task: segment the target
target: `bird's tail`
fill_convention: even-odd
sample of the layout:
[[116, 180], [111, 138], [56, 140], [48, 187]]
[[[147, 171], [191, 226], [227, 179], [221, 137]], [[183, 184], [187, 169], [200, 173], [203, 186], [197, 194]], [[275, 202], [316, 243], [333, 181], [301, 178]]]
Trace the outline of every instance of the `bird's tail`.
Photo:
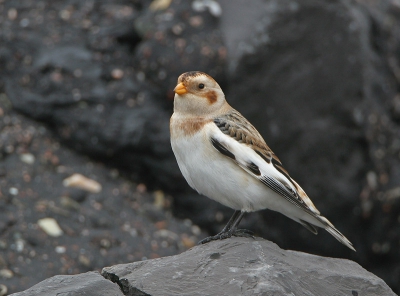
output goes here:
[[322, 216], [320, 216], [318, 217], [321, 222], [323, 222], [324, 226], [323, 228], [328, 232], [335, 238], [340, 242], [349, 248], [354, 251], [356, 251], [352, 244], [341, 232], [337, 230], [329, 220]]

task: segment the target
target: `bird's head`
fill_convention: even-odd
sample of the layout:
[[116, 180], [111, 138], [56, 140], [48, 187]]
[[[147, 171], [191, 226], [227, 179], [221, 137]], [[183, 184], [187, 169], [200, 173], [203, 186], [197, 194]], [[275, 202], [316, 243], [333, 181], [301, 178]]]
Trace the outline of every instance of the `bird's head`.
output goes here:
[[174, 90], [175, 94], [174, 101], [174, 112], [178, 112], [183, 114], [196, 115], [200, 116], [205, 115], [210, 115], [218, 112], [226, 103], [224, 93], [216, 81], [212, 77], [205, 73], [197, 71], [192, 72], [187, 72], [179, 76], [177, 83], [177, 85]]

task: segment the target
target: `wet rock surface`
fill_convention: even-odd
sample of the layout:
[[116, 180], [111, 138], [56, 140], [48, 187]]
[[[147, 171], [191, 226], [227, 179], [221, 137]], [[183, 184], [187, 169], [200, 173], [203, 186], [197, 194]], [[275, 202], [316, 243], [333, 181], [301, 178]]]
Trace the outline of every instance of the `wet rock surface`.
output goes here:
[[11, 294], [15, 296], [32, 296], [36, 295], [47, 296], [61, 295], [76, 296], [87, 295], [85, 296], [95, 295], [124, 296], [119, 287], [119, 286], [105, 279], [97, 272], [87, 272], [89, 273], [74, 275], [60, 275], [52, 277], [42, 282], [41, 282], [27, 290], [19, 293]]
[[[400, 142], [399, 55], [400, 7], [396, 1], [339, 0], [335, 1], [291, 1], [281, 0], [255, 1], [251, 7], [240, 1], [118, 0], [111, 3], [100, 1], [24, 1], [0, 2], [0, 283], [12, 292], [26, 288], [49, 276], [61, 273], [79, 273], [118, 263], [175, 254], [192, 245], [200, 231], [192, 223], [215, 235], [233, 212], [191, 191], [180, 173], [169, 144], [168, 121], [172, 111], [173, 88], [178, 75], [185, 71], [202, 70], [214, 76], [223, 88], [229, 102], [254, 124], [294, 178], [299, 182], [322, 213], [353, 242], [358, 252], [354, 254], [342, 247], [323, 231], [316, 237], [282, 215], [266, 211], [246, 216], [240, 225], [284, 247], [327, 256], [350, 258], [381, 277], [398, 293], [399, 287]], [[62, 185], [63, 181], [76, 173], [100, 183], [103, 191], [96, 193]], [[155, 233], [174, 236], [170, 239], [155, 238]], [[43, 229], [38, 221], [52, 217], [56, 223], [47, 220]], [[98, 263], [88, 255], [88, 250], [100, 259]], [[177, 221], [171, 216], [171, 210], [177, 218], [191, 220]], [[47, 267], [37, 273], [37, 266]], [[43, 125], [21, 115], [40, 121]]]
[[261, 239], [252, 240], [241, 238], [233, 238], [228, 240], [212, 242], [208, 244], [195, 247], [179, 255], [159, 259], [119, 265], [104, 268], [102, 272], [103, 276], [119, 284], [125, 295], [241, 295], [338, 295], [395, 295], [384, 282], [352, 261], [341, 259], [325, 258], [298, 252], [282, 250], [271, 242]]
[[179, 255], [107, 267], [102, 270], [103, 279], [97, 272], [91, 272], [70, 276], [56, 276], [46, 280], [25, 291], [11, 295], [18, 296], [28, 295], [33, 296], [55, 295], [57, 293], [70, 293], [67, 295], [138, 295], [192, 295], [304, 295], [351, 296], [358, 295], [373, 296], [377, 295], [384, 296], [395, 295], [385, 282], [364, 269], [355, 262], [343, 259], [326, 258], [299, 252], [282, 250], [275, 244], [260, 238], [255, 239], [231, 238], [221, 241], [216, 241], [203, 245], [197, 246]]

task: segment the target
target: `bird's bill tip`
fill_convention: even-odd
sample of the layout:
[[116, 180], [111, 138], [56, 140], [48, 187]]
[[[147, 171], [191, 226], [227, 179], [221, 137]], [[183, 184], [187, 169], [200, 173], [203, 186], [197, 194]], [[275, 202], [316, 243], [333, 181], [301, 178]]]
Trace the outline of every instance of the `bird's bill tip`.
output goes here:
[[179, 95], [181, 95], [187, 93], [187, 90], [183, 83], [179, 83], [174, 89], [174, 92], [178, 94]]

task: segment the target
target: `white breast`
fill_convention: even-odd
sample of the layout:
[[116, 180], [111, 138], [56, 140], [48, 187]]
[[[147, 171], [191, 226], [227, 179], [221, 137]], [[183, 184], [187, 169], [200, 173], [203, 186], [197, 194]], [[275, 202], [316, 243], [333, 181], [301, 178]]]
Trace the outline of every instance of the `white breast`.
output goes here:
[[[280, 207], [282, 198], [278, 196], [259, 181], [242, 169], [231, 159], [223, 155], [212, 146], [210, 139], [210, 134], [216, 133], [220, 133], [219, 129], [212, 123], [208, 123], [196, 134], [186, 137], [171, 137], [171, 144], [179, 166], [182, 173], [189, 185], [200, 193], [225, 205], [236, 210], [253, 211], [265, 208], [277, 210], [276, 205]], [[268, 198], [269, 194], [272, 199]]]

